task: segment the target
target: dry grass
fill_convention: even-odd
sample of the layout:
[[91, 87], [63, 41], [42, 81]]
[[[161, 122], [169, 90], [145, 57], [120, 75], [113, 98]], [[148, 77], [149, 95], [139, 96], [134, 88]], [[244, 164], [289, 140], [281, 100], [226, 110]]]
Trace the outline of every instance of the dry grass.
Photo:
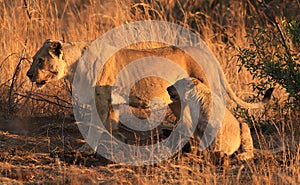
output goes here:
[[[135, 1], [125, 0], [105, 0], [95, 1], [73, 0], [55, 1], [29, 0], [19, 0], [15, 1], [0, 1], [0, 44], [0, 91], [2, 95], [0, 99], [0, 177], [0, 184], [89, 184], [93, 183], [104, 184], [300, 184], [300, 175], [299, 115], [297, 111], [285, 107], [285, 92], [278, 86], [275, 92], [275, 100], [270, 108], [263, 112], [252, 112], [248, 117], [242, 113], [238, 115], [250, 118], [251, 123], [266, 123], [254, 125], [252, 129], [256, 148], [267, 149], [286, 144], [287, 150], [278, 154], [261, 155], [257, 154], [253, 160], [243, 163], [233, 160], [229, 166], [225, 168], [211, 163], [208, 157], [190, 155], [151, 166], [135, 167], [120, 165], [109, 164], [103, 159], [90, 156], [78, 156], [72, 153], [65, 156], [61, 155], [65, 151], [70, 152], [82, 144], [81, 137], [72, 121], [68, 119], [72, 110], [71, 106], [70, 85], [62, 80], [56, 83], [49, 84], [42, 90], [36, 89], [25, 76], [32, 56], [47, 38], [59, 39], [67, 41], [86, 40], [92, 40], [114, 27], [137, 20], [165, 20], [179, 24], [195, 31], [209, 46], [219, 60], [232, 87], [240, 97], [245, 98], [255, 94], [248, 84], [253, 81], [251, 75], [243, 69], [239, 74], [236, 65], [238, 48], [249, 47], [249, 41], [245, 37], [257, 25], [273, 26], [268, 22], [268, 13], [257, 2], [243, 1], [197, 1], [165, 0], [161, 1], [147, 0]], [[270, 7], [278, 11], [278, 16], [283, 15], [289, 17], [297, 15], [295, 7], [300, 5], [295, 1], [270, 1]], [[151, 44], [145, 47], [155, 47]]]

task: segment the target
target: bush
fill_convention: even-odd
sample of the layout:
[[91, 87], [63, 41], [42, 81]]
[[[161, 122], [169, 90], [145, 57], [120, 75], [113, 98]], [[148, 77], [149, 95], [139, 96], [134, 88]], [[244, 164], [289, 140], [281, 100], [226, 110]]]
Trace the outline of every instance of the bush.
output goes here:
[[253, 88], [259, 90], [260, 93], [265, 91], [268, 87], [274, 86], [278, 84], [285, 88], [289, 95], [288, 103], [296, 106], [300, 104], [300, 75], [299, 50], [300, 20], [289, 21], [281, 20], [280, 23], [273, 23], [273, 27], [255, 28], [251, 34], [247, 36], [251, 43], [249, 48], [245, 48], [239, 49], [239, 64], [241, 68], [244, 67], [253, 75], [253, 78], [259, 78], [259, 83], [253, 83]]

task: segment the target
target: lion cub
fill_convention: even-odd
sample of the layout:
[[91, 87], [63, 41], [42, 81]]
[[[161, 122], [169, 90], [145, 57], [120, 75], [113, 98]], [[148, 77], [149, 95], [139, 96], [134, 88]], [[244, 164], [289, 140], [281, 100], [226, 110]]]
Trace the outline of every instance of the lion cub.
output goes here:
[[[217, 96], [211, 92], [209, 88], [198, 79], [194, 78], [185, 78], [178, 81], [173, 85], [168, 87], [167, 90], [169, 94], [172, 101], [173, 101], [169, 106], [172, 111], [176, 117], [178, 122], [183, 120], [181, 119], [185, 116], [193, 117], [192, 112], [194, 108], [188, 108], [192, 103], [199, 107], [199, 118], [197, 118], [197, 125], [195, 130], [193, 134], [194, 140], [197, 144], [203, 142], [202, 137], [205, 130], [209, 124], [208, 122], [212, 111], [211, 107], [213, 103], [212, 98]], [[216, 135], [213, 144], [209, 147], [211, 147], [213, 152], [219, 154], [228, 156], [241, 149], [242, 153], [238, 154], [238, 159], [242, 160], [246, 160], [250, 159], [254, 157], [254, 150], [253, 143], [249, 127], [246, 123], [239, 123], [238, 121], [232, 114], [227, 108], [226, 108], [222, 124]], [[266, 93], [264, 100], [270, 99], [271, 93]], [[187, 128], [187, 130], [191, 129], [191, 125], [187, 123], [183, 123]], [[193, 123], [195, 120], [192, 119]]]

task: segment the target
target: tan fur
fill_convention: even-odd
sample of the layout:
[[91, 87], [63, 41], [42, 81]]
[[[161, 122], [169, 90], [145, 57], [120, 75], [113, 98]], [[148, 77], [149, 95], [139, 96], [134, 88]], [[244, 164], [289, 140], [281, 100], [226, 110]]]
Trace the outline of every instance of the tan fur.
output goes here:
[[[33, 62], [27, 73], [27, 75], [32, 82], [36, 82], [37, 86], [41, 86], [50, 81], [57, 80], [63, 77], [71, 81], [73, 80], [73, 76], [76, 69], [78, 60], [86, 49], [92, 43], [83, 41], [75, 42], [66, 42], [56, 41], [48, 39], [33, 57]], [[200, 66], [189, 56], [185, 52], [178, 48], [170, 46], [152, 49], [134, 50], [136, 49], [121, 49], [107, 61], [99, 75], [96, 84], [97, 86], [107, 85], [111, 86], [114, 85], [114, 80], [116, 76], [124, 66], [137, 59], [153, 56], [164, 58], [178, 65], [182, 70], [186, 72], [188, 76], [194, 77], [202, 80], [205, 85], [209, 86], [209, 83]], [[169, 97], [165, 89], [171, 84], [162, 78], [154, 77], [149, 77], [142, 79], [135, 84], [131, 91], [130, 98], [130, 105], [138, 107], [148, 107], [150, 100], [156, 97], [162, 98], [165, 102], [169, 103]], [[258, 108], [262, 107], [262, 103], [247, 103], [238, 98], [232, 90], [225, 77], [221, 66], [217, 63], [215, 67], [220, 76], [215, 78], [220, 78], [221, 85], [226, 91], [229, 96], [237, 103], [244, 107], [253, 108]], [[197, 53], [197, 56], [201, 56], [201, 60], [210, 60], [206, 52], [199, 49], [189, 47], [184, 49], [192, 53]], [[207, 75], [215, 72], [213, 71], [207, 71]], [[176, 81], [178, 77], [174, 74], [176, 77], [172, 80]], [[213, 70], [209, 68], [206, 70]]]
[[[181, 105], [184, 110], [186, 105], [188, 107], [187, 101], [194, 102], [200, 106], [199, 118], [198, 120], [197, 127], [194, 133], [194, 138], [200, 142], [201, 138], [208, 123], [209, 118], [211, 115], [212, 95], [213, 96], [209, 88], [205, 85], [195, 78], [185, 78], [178, 81], [172, 86], [168, 87], [168, 91], [171, 97], [175, 98], [170, 106], [170, 107], [179, 121], [183, 114], [189, 114], [189, 112], [180, 113]], [[222, 125], [215, 138], [213, 146], [213, 151], [223, 153], [227, 155], [231, 155], [241, 147], [242, 153], [238, 155], [238, 158], [242, 160], [246, 160], [253, 157], [253, 144], [252, 139], [248, 125], [245, 123], [240, 124], [237, 120], [231, 113], [228, 109], [226, 109]], [[180, 101], [179, 96], [177, 91], [178, 90], [180, 94], [184, 96], [184, 100]], [[180, 87], [176, 90], [175, 87]], [[188, 124], [187, 127], [191, 127]]]

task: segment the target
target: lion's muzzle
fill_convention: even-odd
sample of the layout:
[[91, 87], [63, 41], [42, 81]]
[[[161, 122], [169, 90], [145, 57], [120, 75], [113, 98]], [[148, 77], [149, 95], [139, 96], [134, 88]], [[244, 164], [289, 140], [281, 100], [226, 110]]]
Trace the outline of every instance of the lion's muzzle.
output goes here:
[[32, 70], [28, 70], [26, 74], [28, 78], [29, 78], [31, 82], [35, 82], [37, 87], [39, 88], [46, 84], [48, 82], [45, 80], [37, 79], [35, 75], [33, 74]]

